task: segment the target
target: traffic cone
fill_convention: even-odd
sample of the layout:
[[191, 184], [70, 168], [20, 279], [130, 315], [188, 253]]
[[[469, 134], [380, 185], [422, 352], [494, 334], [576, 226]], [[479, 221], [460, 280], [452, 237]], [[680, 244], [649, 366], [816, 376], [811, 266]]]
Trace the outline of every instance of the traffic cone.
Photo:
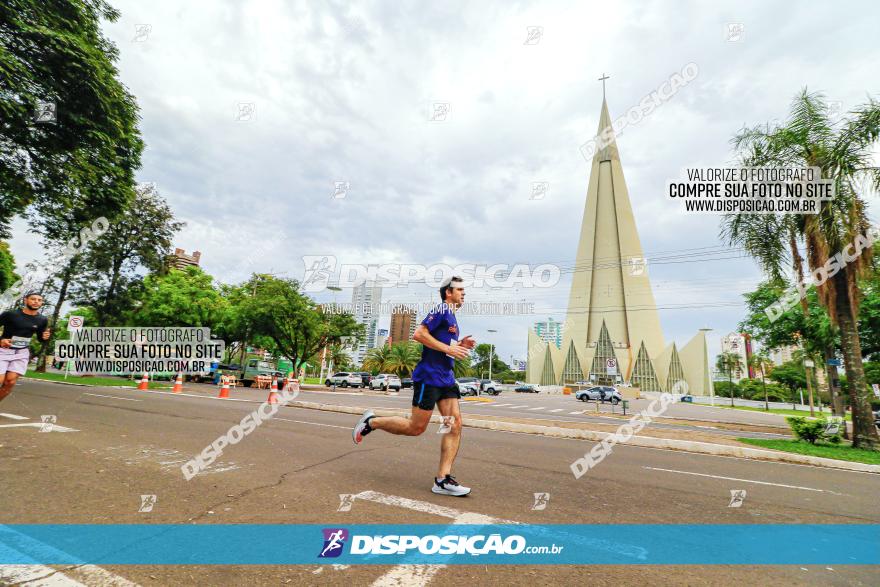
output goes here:
[[138, 386], [138, 390], [148, 390], [148, 386], [149, 378], [148, 373], [144, 372], [144, 373], [140, 382]]
[[229, 398], [229, 379], [224, 375], [221, 379], [221, 389], [218, 398]]
[[175, 381], [175, 383], [172, 389], [172, 393], [182, 393], [183, 381], [182, 373], [179, 373]]
[[268, 404], [275, 404], [279, 403], [278, 396], [278, 382], [277, 377], [273, 377], [273, 378], [267, 401]]

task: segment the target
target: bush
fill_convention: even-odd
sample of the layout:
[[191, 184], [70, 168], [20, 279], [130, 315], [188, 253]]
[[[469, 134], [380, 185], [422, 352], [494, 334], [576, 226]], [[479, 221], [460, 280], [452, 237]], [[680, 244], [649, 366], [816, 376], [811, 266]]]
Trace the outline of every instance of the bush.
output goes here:
[[813, 419], [807, 419], [803, 417], [787, 417], [786, 419], [795, 435], [799, 440], [803, 440], [813, 444], [818, 440], [823, 439], [827, 440], [833, 444], [839, 444], [841, 440], [840, 434], [826, 434], [825, 431], [829, 423], [825, 418]]
[[[715, 395], [719, 397], [730, 397], [730, 391], [731, 386], [730, 382], [726, 381], [715, 381], [714, 384]], [[734, 397], [742, 397], [738, 387], [736, 383], [733, 383], [732, 386], [734, 390]]]

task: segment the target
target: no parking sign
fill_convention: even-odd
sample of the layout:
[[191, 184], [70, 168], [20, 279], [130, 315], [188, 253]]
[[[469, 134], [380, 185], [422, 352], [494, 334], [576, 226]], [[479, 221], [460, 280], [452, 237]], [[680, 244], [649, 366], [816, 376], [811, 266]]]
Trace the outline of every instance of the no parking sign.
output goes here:
[[617, 362], [615, 358], [607, 358], [606, 361], [606, 369], [607, 375], [617, 375]]

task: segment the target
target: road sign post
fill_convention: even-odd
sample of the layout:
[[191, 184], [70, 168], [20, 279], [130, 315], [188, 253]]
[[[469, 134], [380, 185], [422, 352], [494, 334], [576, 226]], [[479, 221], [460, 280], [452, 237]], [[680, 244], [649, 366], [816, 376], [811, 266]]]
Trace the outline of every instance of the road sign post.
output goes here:
[[[67, 328], [72, 338], [73, 337], [80, 332], [84, 324], [84, 316], [71, 315], [69, 318]], [[69, 358], [65, 363], [65, 372], [64, 379], [66, 380], [69, 374], [70, 360]]]

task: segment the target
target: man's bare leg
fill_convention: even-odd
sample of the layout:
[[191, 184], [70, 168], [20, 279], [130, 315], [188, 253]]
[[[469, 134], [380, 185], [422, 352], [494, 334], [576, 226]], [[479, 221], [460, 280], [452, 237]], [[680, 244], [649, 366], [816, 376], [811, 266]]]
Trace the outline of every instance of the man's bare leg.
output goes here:
[[444, 479], [446, 475], [451, 473], [453, 463], [456, 457], [460, 444], [462, 424], [458, 398], [448, 398], [438, 400], [437, 405], [442, 416], [454, 416], [455, 420], [449, 432], [443, 435], [441, 442], [441, 455], [437, 478]]
[[417, 436], [423, 433], [427, 428], [432, 412], [413, 406], [410, 418], [405, 418], [400, 416], [384, 417], [374, 417], [369, 420], [369, 427], [374, 430], [382, 430], [397, 435]]
[[14, 372], [9, 371], [3, 374], [0, 374], [0, 401], [1, 401], [10, 394], [17, 381], [19, 374]]

